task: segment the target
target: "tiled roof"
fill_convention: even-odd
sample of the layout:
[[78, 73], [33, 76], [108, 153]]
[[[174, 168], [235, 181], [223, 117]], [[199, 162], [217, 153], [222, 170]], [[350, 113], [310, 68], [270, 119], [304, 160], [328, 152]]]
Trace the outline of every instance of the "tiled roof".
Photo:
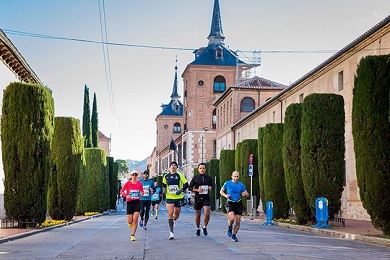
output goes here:
[[244, 81], [231, 86], [233, 88], [239, 88], [258, 89], [263, 89], [282, 90], [286, 88], [287, 88], [287, 86], [279, 83], [274, 82], [270, 80], [256, 76], [255, 77], [248, 79]]
[[255, 76], [231, 86], [223, 92], [223, 94], [214, 102], [214, 106], [216, 106], [224, 99], [226, 95], [232, 91], [232, 89], [246, 89], [267, 90], [283, 90], [287, 88], [288, 86], [268, 80], [257, 76]]
[[[235, 53], [227, 48], [226, 48], [224, 44], [210, 44], [205, 48], [201, 48], [195, 51], [196, 56], [195, 60], [190, 64], [193, 65], [206, 65], [227, 66], [235, 66], [238, 64], [244, 64], [244, 62], [239, 59]], [[222, 50], [222, 57], [217, 59], [216, 54], [216, 50], [219, 48], [223, 49]]]
[[178, 100], [171, 100], [169, 104], [164, 104], [160, 107], [162, 107], [162, 112], [158, 115], [165, 115], [182, 116], [183, 114], [183, 107], [182, 103]]

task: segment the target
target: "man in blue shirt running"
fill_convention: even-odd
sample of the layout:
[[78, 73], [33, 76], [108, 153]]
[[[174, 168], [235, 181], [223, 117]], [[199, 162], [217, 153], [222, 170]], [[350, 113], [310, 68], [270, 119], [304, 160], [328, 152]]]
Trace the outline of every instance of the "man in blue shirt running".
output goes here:
[[[236, 235], [240, 227], [240, 222], [243, 210], [242, 202], [241, 199], [241, 195], [247, 197], [249, 195], [245, 186], [242, 182], [239, 181], [239, 172], [235, 170], [232, 174], [232, 180], [226, 181], [221, 188], [220, 193], [223, 197], [227, 198], [227, 202], [226, 207], [228, 214], [228, 231], [227, 233], [229, 237], [231, 237], [233, 242], [238, 242]], [[233, 225], [235, 221], [234, 231], [233, 229]]]
[[145, 170], [143, 173], [143, 179], [139, 181], [142, 183], [144, 192], [143, 196], [141, 196], [141, 206], [140, 215], [141, 221], [140, 219], [139, 226], [141, 227], [145, 230], [147, 230], [147, 225], [149, 218], [149, 212], [151, 204], [151, 197], [152, 191], [153, 193], [155, 189], [154, 185], [154, 181], [151, 179], [149, 179], [149, 170]]

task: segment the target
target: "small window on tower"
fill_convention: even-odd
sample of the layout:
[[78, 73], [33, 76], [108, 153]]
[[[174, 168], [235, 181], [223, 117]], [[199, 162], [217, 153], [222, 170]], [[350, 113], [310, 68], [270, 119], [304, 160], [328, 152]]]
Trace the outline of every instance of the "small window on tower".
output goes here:
[[223, 49], [220, 47], [218, 47], [216, 51], [216, 58], [223, 58]]

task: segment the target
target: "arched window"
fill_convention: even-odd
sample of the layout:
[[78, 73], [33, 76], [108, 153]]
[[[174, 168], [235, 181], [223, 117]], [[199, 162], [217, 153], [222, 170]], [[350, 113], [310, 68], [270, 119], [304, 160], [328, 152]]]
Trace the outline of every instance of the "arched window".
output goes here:
[[241, 112], [250, 112], [254, 110], [255, 108], [255, 103], [253, 99], [249, 97], [245, 97], [247, 98], [242, 99], [240, 109]]
[[176, 133], [180, 133], [181, 131], [181, 127], [180, 123], [175, 123], [174, 125], [173, 132]]
[[214, 92], [224, 92], [226, 88], [226, 81], [224, 77], [222, 76], [216, 76], [214, 79], [213, 88]]

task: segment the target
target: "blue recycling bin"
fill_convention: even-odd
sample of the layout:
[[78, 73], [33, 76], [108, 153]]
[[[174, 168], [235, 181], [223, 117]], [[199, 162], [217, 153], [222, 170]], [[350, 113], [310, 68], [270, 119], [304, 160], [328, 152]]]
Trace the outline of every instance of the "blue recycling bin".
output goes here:
[[266, 204], [266, 222], [261, 225], [276, 225], [272, 222], [273, 216], [273, 203], [272, 201], [268, 201]]
[[328, 222], [328, 202], [326, 198], [320, 197], [315, 200], [315, 215], [317, 223], [311, 228], [317, 228], [319, 229], [324, 228], [332, 228], [327, 224]]

